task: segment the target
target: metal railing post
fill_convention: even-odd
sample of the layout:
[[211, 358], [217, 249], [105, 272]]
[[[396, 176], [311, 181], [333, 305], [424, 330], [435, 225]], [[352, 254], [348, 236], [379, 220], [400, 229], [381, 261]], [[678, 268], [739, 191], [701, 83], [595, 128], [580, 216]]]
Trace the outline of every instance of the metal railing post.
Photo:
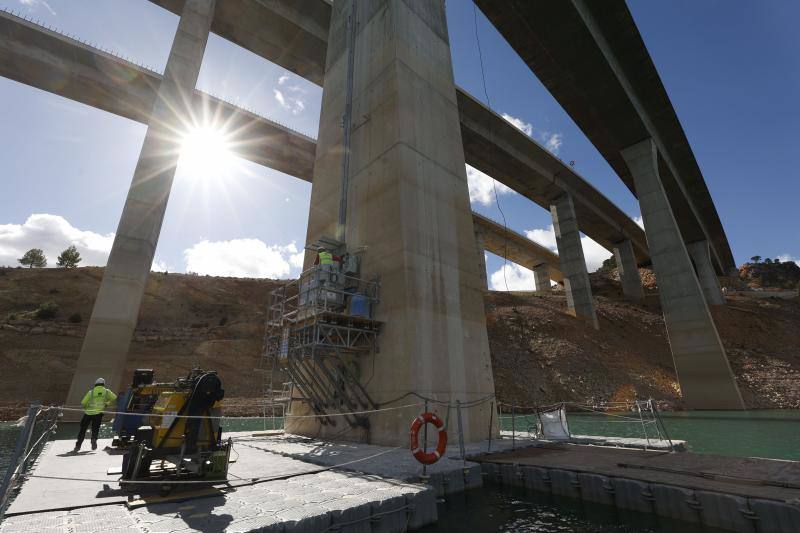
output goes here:
[[457, 408], [457, 413], [459, 436], [459, 442], [460, 452], [462, 460], [463, 465], [465, 466], [465, 452], [463, 432], [462, 418], [461, 409], [461, 404], [460, 400], [456, 400]]
[[[427, 453], [427, 449], [428, 425], [426, 422], [423, 426], [423, 450], [426, 455]], [[423, 477], [427, 477], [427, 465], [423, 463]], [[428, 413], [428, 400], [426, 399], [424, 403], [424, 413]]]
[[512, 404], [512, 449], [516, 450], [515, 449], [515, 406], [516, 405]]
[[488, 443], [487, 452], [490, 452], [491, 448], [492, 434], [492, 427], [494, 408], [494, 402], [491, 402], [490, 409], [490, 415], [488, 431]]
[[27, 455], [27, 449], [35, 426], [36, 418], [42, 404], [37, 402], [28, 407], [25, 424], [17, 440], [15, 449], [10, 459], [6, 473], [0, 486], [0, 520], [4, 515], [5, 511], [5, 507], [15, 482], [20, 461]]
[[649, 437], [648, 437], [644, 420], [643, 421], [641, 406], [638, 400], [635, 401], [636, 408], [639, 414], [640, 420], [647, 445], [646, 444], [645, 449], [650, 445]]
[[664, 435], [670, 445], [670, 449], [673, 453], [675, 450], [674, 445], [668, 433], [665, 425], [662, 419], [658, 410], [657, 405], [651, 398], [650, 400], [650, 405], [653, 413], [657, 422], [661, 427], [663, 429]]

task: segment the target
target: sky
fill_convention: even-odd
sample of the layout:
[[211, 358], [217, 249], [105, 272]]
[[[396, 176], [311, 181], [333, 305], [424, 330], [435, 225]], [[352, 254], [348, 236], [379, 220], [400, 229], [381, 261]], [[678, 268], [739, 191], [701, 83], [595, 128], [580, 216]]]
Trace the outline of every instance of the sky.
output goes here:
[[[783, 1], [714, 0], [657, 2], [629, 0], [629, 6], [697, 158], [739, 265], [754, 255], [800, 261], [798, 146], [800, 133], [800, 58], [795, 23], [800, 17], [800, 3]], [[29, 247], [43, 248], [51, 266], [61, 250], [74, 243], [84, 258], [82, 265], [105, 265], [145, 132], [140, 124], [0, 77], [0, 265], [13, 265]], [[310, 196], [309, 183], [230, 156], [210, 165], [190, 155], [208, 151], [195, 145], [179, 164], [153, 266], [154, 270], [217, 275], [283, 278], [296, 276], [301, 266]], [[559, 105], [478, 10], [476, 21], [485, 70], [480, 68], [473, 5], [467, 0], [448, 0], [447, 13], [456, 83], [492, 108], [566, 162], [573, 161], [576, 170], [631, 217], [639, 218], [637, 201]], [[147, 1], [99, 2], [91, 0], [0, 0], [0, 6], [162, 72], [179, 18]], [[322, 89], [212, 34], [209, 40], [197, 87], [244, 106], [316, 138]], [[555, 250], [550, 213], [476, 170], [467, 168], [473, 209], [501, 222], [503, 214], [509, 227]], [[492, 289], [532, 289], [533, 273], [487, 253], [487, 269]], [[582, 237], [588, 268], [593, 271], [611, 254], [589, 238]]]

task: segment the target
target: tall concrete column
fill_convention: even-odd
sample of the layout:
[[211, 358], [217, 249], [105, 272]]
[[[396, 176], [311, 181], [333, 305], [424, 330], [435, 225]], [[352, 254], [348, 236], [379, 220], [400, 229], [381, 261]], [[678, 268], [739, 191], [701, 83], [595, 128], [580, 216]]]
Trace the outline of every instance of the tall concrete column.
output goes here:
[[725, 352], [669, 203], [658, 172], [658, 152], [652, 140], [648, 139], [621, 151], [622, 155], [631, 171], [643, 218], [649, 248], [658, 285], [662, 308], [674, 361], [684, 400], [691, 409], [742, 409], [743, 403]]
[[720, 284], [711, 260], [709, 245], [705, 240], [685, 244], [695, 268], [696, 273], [707, 302], [711, 305], [724, 305], [725, 301], [721, 289]]
[[644, 300], [644, 293], [634, 251], [631, 241], [627, 239], [615, 244], [613, 249], [623, 293], [627, 297], [633, 300]]
[[160, 84], [139, 158], [93, 310], [67, 400], [67, 405], [77, 405], [96, 377], [104, 377], [109, 387], [118, 391], [124, 370], [130, 343], [137, 321], [141, 301], [152, 263], [180, 152], [181, 134], [191, 127], [191, 111], [188, 107], [198, 76], [214, 12], [215, 0], [186, 0], [172, 46], [163, 78]]
[[550, 208], [554, 226], [561, 269], [564, 276], [564, 282], [567, 299], [568, 312], [579, 318], [589, 321], [595, 329], [599, 329], [586, 263], [581, 243], [579, 230], [572, 197], [568, 194], [564, 194], [552, 202]]
[[[376, 318], [384, 322], [379, 339], [380, 353], [361, 360], [361, 377], [372, 400], [389, 407], [420, 401], [411, 392], [444, 401], [473, 401], [490, 397], [494, 391], [479, 270], [466, 175], [444, 1], [371, 0], [367, 2], [335, 1], [333, 7], [307, 238], [311, 244], [324, 235], [336, 236], [342, 184], [344, 133], [341, 127], [347, 99], [348, 45], [348, 17], [356, 6], [350, 150], [345, 231], [348, 250], [362, 250], [362, 276], [381, 278], [380, 303], [375, 307]], [[340, 433], [339, 438], [365, 439], [377, 444], [408, 445], [408, 422], [421, 411], [420, 405], [370, 415], [370, 430], [365, 434], [317, 425], [315, 421], [296, 419], [287, 421], [287, 431], [325, 435]], [[462, 411], [465, 441], [486, 439], [491, 409], [488, 401]], [[303, 412], [301, 402], [293, 402], [293, 413]], [[444, 414], [443, 408], [431, 404], [430, 408]]]
[[485, 234], [483, 230], [475, 226], [475, 235], [476, 249], [478, 261], [477, 263], [479, 276], [481, 280], [482, 288], [488, 291], [488, 282], [485, 251]]
[[538, 293], [545, 293], [543, 294], [551, 293], [550, 268], [546, 262], [533, 267], [534, 280], [535, 284], [535, 291]]

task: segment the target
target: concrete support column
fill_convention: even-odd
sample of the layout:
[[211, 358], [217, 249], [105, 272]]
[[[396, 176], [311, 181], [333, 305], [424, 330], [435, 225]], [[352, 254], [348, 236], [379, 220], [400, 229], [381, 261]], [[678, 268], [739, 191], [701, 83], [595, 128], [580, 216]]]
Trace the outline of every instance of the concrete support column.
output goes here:
[[485, 234], [483, 230], [477, 227], [476, 226], [474, 231], [475, 235], [476, 248], [478, 261], [477, 263], [478, 267], [478, 273], [481, 280], [481, 285], [483, 289], [488, 290], [488, 279], [485, 254]]
[[567, 193], [552, 202], [550, 208], [556, 237], [561, 269], [564, 276], [564, 282], [567, 299], [568, 311], [575, 316], [589, 321], [595, 329], [599, 329], [587, 268], [581, 243], [579, 230], [572, 197]]
[[621, 151], [622, 155], [631, 171], [643, 218], [649, 248], [658, 284], [661, 303], [674, 361], [684, 400], [688, 407], [695, 409], [742, 409], [743, 403], [725, 352], [669, 203], [658, 172], [658, 152], [652, 140], [648, 139]]
[[77, 405], [97, 377], [104, 377], [109, 388], [119, 390], [131, 339], [136, 326], [141, 301], [152, 263], [181, 148], [181, 133], [191, 128], [192, 109], [187, 108], [197, 80], [214, 12], [215, 0], [186, 0], [151, 116], [136, 168], [93, 310], [67, 400], [68, 405]]
[[716, 273], [711, 260], [709, 245], [706, 240], [685, 244], [695, 268], [695, 271], [708, 304], [713, 305], [725, 305], [725, 300]]
[[533, 267], [534, 280], [535, 284], [535, 291], [538, 293], [543, 293], [547, 294], [551, 293], [550, 272], [550, 267], [546, 262]]
[[615, 244], [613, 249], [622, 288], [624, 295], [633, 300], [644, 300], [644, 293], [638, 268], [632, 244], [630, 240], [627, 239]]
[[[494, 391], [483, 300], [483, 283], [479, 271], [454, 82], [444, 0], [409, 1], [401, 0], [337, 1], [333, 3], [307, 238], [308, 244], [337, 233], [345, 152], [342, 118], [348, 105], [349, 21], [355, 22], [350, 153], [347, 179], [345, 232], [348, 251], [362, 250], [361, 275], [367, 279], [380, 275], [382, 292], [374, 316], [384, 322], [379, 339], [380, 353], [360, 358], [362, 382], [371, 398], [379, 404], [413, 393], [444, 401], [476, 401], [476, 405], [461, 412], [466, 442], [486, 439], [489, 431], [490, 403], [477, 401], [491, 397]], [[322, 426], [314, 419], [287, 419], [288, 432], [362, 440], [383, 445], [408, 445], [408, 422], [421, 411], [417, 406], [369, 415], [369, 430]], [[293, 414], [303, 413], [301, 402], [293, 402]]]

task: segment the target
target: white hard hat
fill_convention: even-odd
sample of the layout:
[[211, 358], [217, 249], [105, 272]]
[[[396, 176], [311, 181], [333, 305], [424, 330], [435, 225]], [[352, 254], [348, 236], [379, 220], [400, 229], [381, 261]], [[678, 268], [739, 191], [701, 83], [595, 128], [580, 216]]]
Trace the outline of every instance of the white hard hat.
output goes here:
[[97, 378], [96, 382], [95, 380], [95, 385], [105, 385], [105, 382], [104, 378], [100, 377], [101, 378]]

